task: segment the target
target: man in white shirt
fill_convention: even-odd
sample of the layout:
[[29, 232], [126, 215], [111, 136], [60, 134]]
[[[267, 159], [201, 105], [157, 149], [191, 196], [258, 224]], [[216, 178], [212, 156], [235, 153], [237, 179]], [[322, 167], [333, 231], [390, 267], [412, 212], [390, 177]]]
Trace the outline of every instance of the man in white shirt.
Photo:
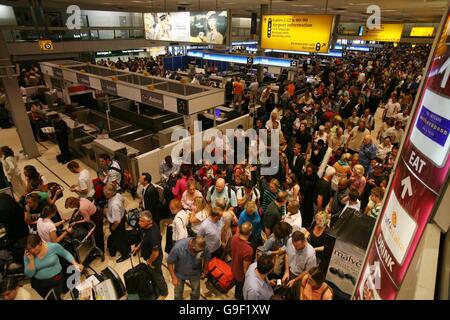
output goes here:
[[169, 205], [170, 211], [174, 215], [173, 226], [173, 230], [172, 239], [175, 246], [175, 242], [184, 239], [188, 237], [187, 226], [189, 221], [189, 217], [187, 211], [183, 210], [181, 201], [177, 199], [172, 199]]
[[116, 188], [118, 192], [121, 188], [122, 170], [120, 166], [117, 162], [118, 161], [111, 160], [110, 156], [107, 154], [101, 154], [99, 157], [99, 163], [101, 168], [103, 168], [103, 173], [104, 177], [103, 181], [105, 184], [110, 183], [116, 184]]
[[169, 154], [168, 157], [167, 155], [162, 163], [161, 163], [159, 171], [161, 179], [164, 180], [168, 180], [171, 176], [175, 176], [179, 172], [180, 166], [177, 164], [173, 162], [172, 158]]
[[397, 102], [397, 98], [393, 96], [389, 102], [385, 105], [385, 119], [386, 123], [389, 119], [393, 118], [400, 112], [401, 108], [400, 104]]
[[395, 116], [395, 120], [397, 121], [401, 121], [402, 123], [402, 128], [404, 129], [406, 126], [409, 119], [409, 110], [407, 109], [406, 108], [403, 112], [399, 113]]
[[339, 216], [348, 208], [360, 211], [361, 203], [359, 199], [358, 199], [360, 195], [359, 194], [358, 190], [352, 188], [349, 192], [348, 199], [345, 206]]
[[79, 174], [78, 181], [78, 185], [74, 185], [69, 189], [73, 192], [76, 192], [80, 197], [85, 198], [89, 198], [94, 196], [95, 191], [91, 176], [87, 169], [82, 170], [79, 164], [75, 161], [70, 161], [67, 166], [72, 173]]
[[395, 124], [395, 126], [393, 127], [388, 128], [384, 133], [383, 131], [384, 137], [390, 137], [393, 145], [399, 145], [402, 139], [404, 132], [404, 131], [402, 128], [402, 123], [401, 121], [397, 121]]
[[393, 146], [391, 142], [391, 138], [388, 136], [387, 135], [384, 139], [383, 143], [378, 145], [376, 157], [377, 157], [383, 160], [384, 161], [388, 153], [391, 152]]
[[297, 231], [301, 231], [302, 227], [302, 218], [299, 208], [300, 210], [300, 205], [299, 201], [295, 200], [288, 202], [287, 210], [287, 214], [284, 217], [283, 221], [287, 223], [292, 226], [292, 228], [293, 232]]
[[110, 226], [111, 235], [109, 237], [107, 241], [111, 256], [115, 256], [116, 249], [121, 253], [121, 257], [117, 260], [117, 264], [128, 259], [130, 255], [130, 248], [125, 228], [125, 214], [124, 199], [121, 194], [117, 192], [116, 186], [112, 183], [107, 183], [104, 187], [103, 191], [105, 196], [108, 201], [107, 206], [105, 209], [105, 214]]

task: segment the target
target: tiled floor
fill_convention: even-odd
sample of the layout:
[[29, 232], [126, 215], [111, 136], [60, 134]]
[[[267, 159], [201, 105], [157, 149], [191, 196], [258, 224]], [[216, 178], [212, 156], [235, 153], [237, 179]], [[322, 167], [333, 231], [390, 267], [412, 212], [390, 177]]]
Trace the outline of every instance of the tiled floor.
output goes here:
[[[64, 197], [56, 202], [57, 206], [63, 218], [70, 217], [72, 211], [66, 210], [64, 207], [65, 198], [77, 195], [69, 191], [69, 186], [77, 183], [77, 175], [71, 173], [67, 168], [56, 160], [56, 155], [60, 154], [57, 145], [51, 142], [43, 142], [38, 144], [38, 146], [41, 156], [35, 159], [27, 159], [21, 152], [21, 144], [15, 128], [10, 129], [0, 129], [0, 145], [8, 145], [14, 150], [15, 154], [20, 156], [19, 166], [22, 170], [25, 165], [34, 165], [40, 173], [44, 175], [49, 182], [57, 182], [65, 188]], [[131, 267], [131, 262], [127, 261], [117, 264], [115, 258], [111, 258], [106, 251], [104, 263], [97, 259], [90, 266], [99, 272], [107, 266], [114, 268], [121, 277]], [[226, 295], [210, 291], [206, 288], [205, 281], [202, 281], [201, 290], [201, 295], [202, 299], [234, 299], [234, 289], [230, 290]], [[173, 286], [170, 281], [170, 276], [167, 268], [166, 259], [166, 254], [164, 253], [163, 273], [169, 288], [169, 293], [166, 299], [173, 299], [174, 293]], [[375, 139], [381, 122], [382, 109], [379, 109], [375, 115], [376, 123], [376, 128], [372, 133]], [[137, 207], [137, 203], [127, 192], [125, 195], [127, 209], [131, 209]], [[165, 232], [168, 221], [164, 219], [161, 223], [161, 229], [163, 237], [163, 245], [165, 242]], [[33, 293], [33, 297], [40, 298], [28, 283], [24, 286]], [[91, 172], [92, 176], [95, 176], [95, 171], [88, 167], [81, 161], [77, 161], [84, 167], [88, 168]], [[188, 300], [190, 291], [188, 287], [185, 291], [184, 298]], [[110, 231], [105, 223], [105, 235]], [[138, 258], [134, 257], [134, 264], [136, 265]]]
[[[21, 171], [25, 165], [34, 165], [40, 173], [45, 176], [49, 182], [57, 182], [65, 188], [64, 195], [56, 204], [60, 213], [63, 218], [70, 218], [72, 211], [64, 208], [65, 199], [70, 196], [77, 196], [70, 191], [69, 186], [77, 183], [77, 175], [71, 173], [66, 166], [61, 164], [55, 159], [59, 152], [57, 145], [52, 142], [46, 142], [38, 143], [38, 148], [41, 156], [35, 159], [27, 159], [21, 152], [21, 144], [15, 128], [9, 129], [0, 129], [0, 146], [5, 145], [10, 146], [19, 157], [19, 164]], [[105, 261], [103, 262], [98, 258], [91, 263], [91, 267], [98, 272], [102, 270], [107, 266], [113, 267], [122, 278], [124, 272], [131, 268], [131, 262], [128, 260], [119, 264], [116, 263], [117, 257], [112, 259], [106, 251], [105, 256]], [[202, 299], [233, 299], [234, 292], [233, 288], [226, 296], [218, 293], [213, 294], [205, 287], [205, 281], [202, 281], [201, 290]], [[164, 252], [163, 267], [163, 273], [169, 288], [169, 293], [166, 299], [172, 300], [174, 296], [174, 288], [170, 281], [170, 277], [166, 262], [166, 255]], [[133, 200], [129, 193], [125, 193], [125, 203], [127, 210], [137, 207], [138, 205], [137, 201]], [[161, 229], [163, 237], [163, 245], [165, 242], [165, 235], [166, 225], [170, 222], [164, 219], [161, 223]], [[32, 293], [33, 298], [39, 299], [38, 295], [31, 287], [29, 283], [25, 283], [24, 287]], [[95, 171], [88, 167], [81, 161], [77, 160], [83, 168], [88, 168], [93, 176], [95, 176]], [[189, 299], [190, 288], [185, 289], [184, 299]], [[138, 257], [133, 257], [134, 266], [138, 263]], [[107, 225], [105, 223], [105, 235], [109, 233]], [[70, 295], [67, 295], [66, 299], [70, 299]]]

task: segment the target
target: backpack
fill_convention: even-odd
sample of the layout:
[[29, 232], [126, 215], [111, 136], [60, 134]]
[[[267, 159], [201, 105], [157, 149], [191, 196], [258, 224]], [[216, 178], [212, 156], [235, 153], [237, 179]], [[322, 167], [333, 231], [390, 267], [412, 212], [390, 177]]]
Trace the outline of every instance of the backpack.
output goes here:
[[139, 228], [139, 223], [138, 225], [140, 212], [139, 208], [136, 208], [131, 210], [126, 213], [127, 221], [128, 223], [131, 227], [136, 229]]
[[[231, 187], [227, 185], [227, 186], [224, 187], [227, 189], [228, 199], [228, 201], [226, 205], [226, 209], [228, 209], [230, 207], [231, 197]], [[215, 185], [214, 185], [209, 189], [210, 191], [210, 196], [212, 196], [215, 190]]]
[[155, 187], [158, 192], [159, 200], [161, 205], [164, 206], [166, 204], [165, 191], [163, 187], [159, 185], [152, 183], [152, 186]]
[[106, 197], [104, 196], [103, 189], [104, 185], [103, 181], [99, 178], [96, 178], [92, 180], [92, 184], [93, 182], [95, 192], [94, 195], [95, 204], [100, 207], [104, 207], [106, 204]]
[[120, 188], [124, 191], [129, 189], [130, 187], [131, 189], [132, 183], [133, 181], [132, 176], [129, 170], [123, 170], [122, 168], [118, 168], [110, 166], [109, 165], [108, 170], [113, 170], [119, 172], [121, 176]]

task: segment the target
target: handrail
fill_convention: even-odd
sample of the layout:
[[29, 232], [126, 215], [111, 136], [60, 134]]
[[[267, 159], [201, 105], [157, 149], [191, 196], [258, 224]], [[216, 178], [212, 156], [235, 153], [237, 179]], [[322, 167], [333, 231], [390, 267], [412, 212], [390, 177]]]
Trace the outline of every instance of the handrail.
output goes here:
[[[103, 27], [99, 26], [97, 27], [82, 27], [79, 29], [75, 29], [71, 30], [66, 27], [48, 27], [47, 30], [52, 31], [80, 31], [101, 30], [132, 30], [130, 29], [137, 30], [144, 30], [144, 27], [134, 26], [125, 27], [121, 26], [113, 27]], [[20, 26], [8, 25], [6, 26], [1, 26], [2, 31], [3, 30], [9, 30], [30, 31], [36, 31], [36, 29], [36, 27], [26, 26]], [[45, 27], [40, 26], [37, 29], [41, 30], [45, 30]]]

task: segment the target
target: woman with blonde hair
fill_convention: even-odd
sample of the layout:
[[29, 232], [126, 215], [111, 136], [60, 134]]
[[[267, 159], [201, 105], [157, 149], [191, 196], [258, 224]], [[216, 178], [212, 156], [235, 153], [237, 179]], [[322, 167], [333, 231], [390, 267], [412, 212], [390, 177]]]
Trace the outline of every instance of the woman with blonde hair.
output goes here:
[[188, 210], [192, 210], [192, 206], [196, 197], [202, 197], [202, 193], [198, 190], [196, 188], [196, 181], [194, 180], [188, 180], [187, 184], [187, 188], [184, 192], [181, 199], [183, 209]]
[[325, 243], [326, 235], [329, 229], [329, 219], [328, 215], [326, 211], [318, 211], [315, 216], [314, 221], [309, 230], [308, 238], [311, 245], [315, 249], [318, 262], [323, 261], [323, 257], [325, 248]]
[[191, 208], [191, 210], [189, 213], [189, 223], [190, 227], [188, 227], [188, 231], [189, 231], [193, 234], [197, 234], [200, 228], [201, 223], [206, 219], [209, 217], [210, 212], [210, 208], [203, 196], [198, 196], [194, 198]]
[[334, 167], [336, 171], [335, 175], [334, 175], [331, 183], [332, 185], [332, 189], [337, 192], [338, 188], [339, 180], [342, 178], [348, 178], [352, 173], [352, 172], [349, 161], [351, 160], [351, 154], [349, 153], [343, 153], [340, 159], [332, 166]]
[[350, 178], [350, 182], [351, 184], [350, 188], [354, 188], [354, 189], [358, 190], [360, 196], [362, 195], [365, 189], [366, 182], [366, 178], [364, 176], [365, 171], [363, 166], [359, 164], [358, 164], [353, 167], [352, 174]]

